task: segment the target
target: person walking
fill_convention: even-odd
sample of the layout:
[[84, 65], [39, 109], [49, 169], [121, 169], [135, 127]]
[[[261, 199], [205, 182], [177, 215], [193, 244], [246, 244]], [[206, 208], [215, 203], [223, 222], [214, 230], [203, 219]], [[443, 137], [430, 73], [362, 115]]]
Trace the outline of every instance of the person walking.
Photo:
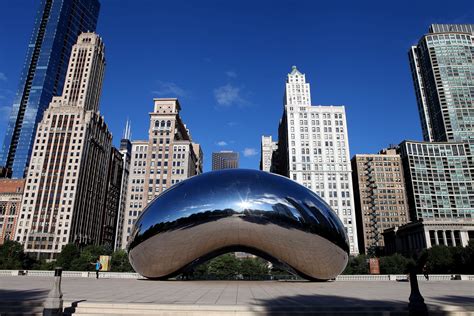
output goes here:
[[422, 269], [423, 274], [425, 278], [428, 282], [429, 279], [429, 276], [427, 264], [425, 264]]
[[101, 264], [99, 259], [97, 259], [95, 263], [90, 263], [93, 265], [95, 265], [96, 277], [97, 280], [99, 277], [99, 272], [102, 268], [102, 264]]

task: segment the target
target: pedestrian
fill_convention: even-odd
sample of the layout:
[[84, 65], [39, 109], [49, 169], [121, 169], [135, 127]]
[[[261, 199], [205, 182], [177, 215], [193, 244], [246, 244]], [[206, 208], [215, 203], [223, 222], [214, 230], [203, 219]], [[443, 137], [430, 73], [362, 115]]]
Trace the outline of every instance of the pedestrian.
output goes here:
[[93, 265], [95, 265], [96, 277], [97, 280], [99, 277], [99, 272], [102, 268], [102, 264], [101, 264], [99, 259], [97, 259], [95, 263], [90, 263]]
[[429, 280], [429, 277], [427, 264], [426, 263], [423, 267], [422, 271], [424, 276], [427, 281]]

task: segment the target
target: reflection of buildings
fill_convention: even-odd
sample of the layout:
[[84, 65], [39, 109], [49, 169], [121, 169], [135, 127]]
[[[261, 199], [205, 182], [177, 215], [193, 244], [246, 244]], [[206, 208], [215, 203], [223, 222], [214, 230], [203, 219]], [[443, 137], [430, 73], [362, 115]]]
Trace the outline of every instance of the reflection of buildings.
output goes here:
[[4, 243], [5, 240], [13, 240], [14, 234], [18, 220], [24, 188], [25, 180], [23, 179], [14, 180], [10, 179], [0, 179], [0, 245]]
[[133, 225], [143, 209], [152, 199], [171, 186], [192, 176], [202, 172], [202, 151], [199, 145], [192, 142], [191, 136], [179, 114], [181, 107], [177, 98], [155, 98], [154, 103], [154, 110], [150, 114], [149, 140], [131, 141], [131, 151], [130, 172], [127, 189], [127, 199], [124, 217], [121, 247], [126, 248]]
[[227, 151], [221, 151], [219, 152], [213, 152], [212, 155], [212, 170], [216, 170], [229, 169], [238, 168], [239, 166], [239, 155], [237, 152]]
[[288, 206], [282, 203], [277, 203], [273, 205], [272, 204], [272, 209], [278, 214], [291, 218], [296, 218], [292, 211], [291, 210]]
[[103, 118], [99, 112], [99, 101], [105, 64], [104, 45], [101, 39], [94, 33], [83, 33], [78, 37], [77, 43], [73, 46], [62, 97], [54, 97], [38, 126], [26, 180], [23, 202], [15, 239], [25, 244], [25, 251], [36, 254], [39, 258], [54, 259], [65, 244], [73, 242], [80, 245], [99, 244], [101, 240], [107, 193], [107, 175], [109, 168], [112, 136]]
[[13, 170], [13, 178], [24, 178], [33, 149], [33, 142], [35, 138], [36, 129], [53, 97], [60, 95], [63, 90], [71, 50], [80, 32], [95, 32], [100, 6], [99, 0], [41, 0], [37, 13], [35, 24], [28, 48], [17, 94], [12, 109], [0, 156], [0, 164]]
[[409, 221], [407, 200], [405, 188], [405, 183], [402, 164], [400, 156], [395, 148], [382, 150], [379, 154], [357, 154], [352, 159], [352, 164], [354, 191], [359, 248], [361, 252], [367, 253], [369, 248], [376, 249], [384, 246], [382, 235], [383, 230], [393, 227], [405, 224]]
[[273, 155], [277, 149], [278, 147], [277, 142], [273, 141], [272, 140], [272, 136], [262, 136], [261, 143], [261, 153], [260, 170], [269, 172], [271, 171]]
[[[324, 199], [338, 215], [346, 228], [350, 243], [350, 251], [353, 255], [359, 252], [358, 247], [351, 176], [351, 170], [346, 119], [344, 106], [311, 106], [310, 86], [305, 77], [297, 68], [293, 67], [287, 78], [284, 100], [284, 109], [278, 130], [278, 148], [272, 155], [271, 171], [286, 176], [312, 190]], [[269, 161], [267, 157], [262, 157], [262, 162]]]

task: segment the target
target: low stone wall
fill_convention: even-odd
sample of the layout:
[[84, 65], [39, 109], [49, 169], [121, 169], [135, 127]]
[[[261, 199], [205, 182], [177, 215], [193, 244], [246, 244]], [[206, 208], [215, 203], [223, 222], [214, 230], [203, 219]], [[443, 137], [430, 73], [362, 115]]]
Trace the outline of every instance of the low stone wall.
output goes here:
[[[42, 270], [0, 270], [0, 276], [17, 276], [40, 277], [54, 277], [54, 271]], [[109, 272], [101, 271], [99, 275], [102, 278], [132, 279], [145, 279], [137, 273], [127, 272]], [[95, 278], [96, 276], [95, 271], [63, 271], [62, 277], [69, 278], [78, 278], [82, 277], [87, 278]]]
[[[407, 281], [407, 275], [340, 275], [334, 280], [343, 282], [348, 281]], [[54, 277], [54, 271], [30, 270], [0, 270], [0, 276], [16, 276], [39, 277]], [[137, 273], [129, 272], [100, 272], [99, 278], [128, 279], [147, 279]], [[449, 275], [429, 274], [429, 280], [438, 281], [455, 280], [474, 281], [474, 275]], [[66, 278], [95, 278], [96, 274], [95, 271], [63, 271], [62, 276]], [[426, 278], [422, 275], [418, 275], [417, 277], [420, 281]]]

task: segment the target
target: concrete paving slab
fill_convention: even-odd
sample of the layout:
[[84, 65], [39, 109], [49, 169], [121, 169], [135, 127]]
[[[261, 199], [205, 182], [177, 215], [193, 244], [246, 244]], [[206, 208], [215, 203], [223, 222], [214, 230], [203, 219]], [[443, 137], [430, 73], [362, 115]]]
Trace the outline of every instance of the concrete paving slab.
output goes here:
[[[295, 306], [313, 308], [332, 306], [358, 307], [381, 306], [395, 308], [406, 308], [410, 291], [409, 282], [371, 281], [335, 282], [315, 283], [309, 282], [247, 281], [156, 281], [121, 279], [62, 278], [62, 288], [65, 301], [112, 304], [158, 304], [170, 306], [193, 306], [197, 309], [201, 306], [228, 306], [264, 309], [277, 309], [281, 306]], [[474, 311], [474, 281], [420, 281], [420, 290], [428, 305], [436, 307], [452, 306]], [[43, 277], [0, 277], [0, 301], [37, 301], [45, 298], [53, 283], [53, 278]]]

